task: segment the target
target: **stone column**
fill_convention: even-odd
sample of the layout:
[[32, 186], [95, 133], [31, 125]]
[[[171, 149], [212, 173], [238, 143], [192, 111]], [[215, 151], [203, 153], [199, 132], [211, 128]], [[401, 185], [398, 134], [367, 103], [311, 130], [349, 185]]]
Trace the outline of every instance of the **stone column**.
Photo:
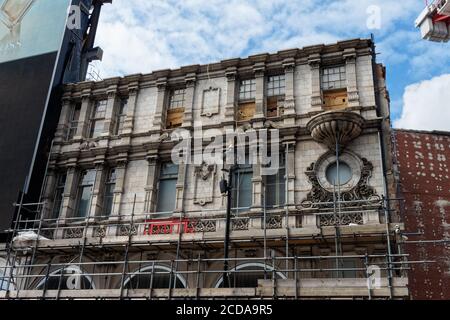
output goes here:
[[187, 166], [185, 163], [181, 163], [180, 165], [179, 163], [178, 177], [176, 187], [176, 200], [174, 213], [180, 213], [184, 211], [184, 199], [185, 181]]
[[107, 92], [107, 106], [105, 116], [103, 134], [102, 132], [102, 137], [106, 137], [110, 136], [114, 127], [115, 123], [115, 117], [117, 110], [118, 103], [117, 94], [117, 89], [118, 89], [117, 85], [112, 85], [108, 87]]
[[87, 135], [87, 132], [89, 125], [91, 113], [91, 100], [90, 102], [91, 94], [91, 89], [87, 89], [82, 91], [82, 102], [79, 119], [77, 131], [74, 140], [80, 140], [84, 139]]
[[137, 102], [139, 86], [139, 82], [133, 82], [135, 83], [131, 83], [128, 87], [128, 97], [127, 112], [122, 133], [122, 135], [126, 135], [129, 136], [132, 134], [134, 127], [134, 121], [135, 113]]
[[235, 114], [237, 106], [237, 69], [236, 67], [231, 67], [226, 70], [227, 84], [227, 92], [225, 112], [225, 122], [234, 124], [235, 118]]
[[58, 125], [55, 133], [55, 137], [54, 142], [56, 143], [60, 143], [66, 140], [68, 127], [69, 122], [72, 111], [72, 107], [71, 100], [67, 97], [63, 97], [62, 104], [61, 112]]
[[156, 201], [157, 195], [156, 182], [158, 178], [158, 159], [157, 150], [154, 151], [147, 156], [148, 165], [147, 180], [145, 190], [146, 194], [145, 196], [144, 213], [151, 213], [156, 207]]
[[157, 81], [157, 87], [158, 91], [157, 96], [157, 102], [154, 119], [153, 122], [153, 130], [161, 130], [166, 127], [165, 126], [165, 121], [166, 117], [165, 113], [166, 109], [165, 107], [167, 91], [166, 89], [167, 85], [167, 79], [168, 78], [164, 77], [163, 78], [159, 78]]
[[294, 125], [296, 116], [295, 101], [295, 81], [294, 77], [295, 73], [295, 58], [288, 58], [283, 61], [283, 65], [285, 72], [285, 90], [284, 113], [284, 125]]
[[357, 83], [356, 60], [356, 49], [352, 48], [353, 49], [345, 49], [343, 56], [345, 60], [346, 64], [346, 75], [347, 83], [348, 105], [350, 107], [357, 107], [360, 105], [358, 88]]
[[308, 57], [308, 62], [310, 66], [311, 70], [311, 85], [312, 89], [311, 94], [311, 107], [312, 111], [322, 111], [322, 95], [320, 75], [321, 59], [320, 54], [313, 54]]
[[193, 110], [195, 90], [196, 80], [196, 75], [195, 73], [191, 73], [186, 76], [185, 80], [186, 86], [185, 103], [184, 107], [185, 109], [183, 122], [182, 127], [185, 128], [189, 128], [193, 127]]
[[255, 80], [256, 84], [255, 101], [255, 112], [254, 119], [264, 119], [265, 115], [265, 104], [266, 106], [265, 97], [265, 62], [259, 62], [254, 65]]

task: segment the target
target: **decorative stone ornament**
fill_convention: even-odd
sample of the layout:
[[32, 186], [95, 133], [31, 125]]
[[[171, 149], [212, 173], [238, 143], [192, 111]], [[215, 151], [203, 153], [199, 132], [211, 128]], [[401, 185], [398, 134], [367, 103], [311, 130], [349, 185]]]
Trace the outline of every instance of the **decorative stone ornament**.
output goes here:
[[213, 202], [214, 191], [216, 171], [216, 165], [210, 165], [203, 161], [202, 165], [195, 167], [194, 171], [195, 181], [195, 190], [194, 204], [198, 204], [204, 206], [209, 203]]
[[339, 150], [343, 150], [348, 143], [360, 136], [365, 119], [356, 113], [347, 111], [328, 111], [320, 114], [314, 117], [308, 122], [307, 127], [311, 134], [311, 135], [317, 142], [325, 144], [330, 150], [336, 151], [336, 146], [338, 146]]
[[[352, 169], [352, 177], [347, 183], [340, 186], [340, 194], [341, 200], [347, 202], [340, 205], [343, 207], [357, 205], [354, 201], [367, 200], [367, 204], [375, 204], [379, 202], [380, 198], [374, 188], [369, 185], [369, 180], [372, 175], [373, 170], [373, 166], [371, 162], [364, 158], [360, 158], [350, 152], [346, 152], [340, 157], [340, 161], [344, 162]], [[302, 208], [333, 208], [333, 202], [336, 198], [338, 194], [338, 187], [334, 187], [326, 178], [326, 170], [328, 165], [336, 161], [335, 157], [329, 152], [320, 158], [318, 162], [312, 163], [305, 173], [309, 179], [312, 186], [311, 190], [301, 204]]]

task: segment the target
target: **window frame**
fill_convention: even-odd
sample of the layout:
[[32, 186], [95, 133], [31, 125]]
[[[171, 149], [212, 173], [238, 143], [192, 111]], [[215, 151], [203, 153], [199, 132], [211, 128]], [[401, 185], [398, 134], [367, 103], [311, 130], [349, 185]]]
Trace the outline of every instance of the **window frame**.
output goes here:
[[[108, 100], [106, 99], [102, 99], [100, 100], [96, 100], [92, 108], [90, 120], [89, 131], [89, 136], [88, 134], [89, 139], [95, 139], [100, 137], [103, 132], [103, 127], [102, 129], [97, 136], [96, 134], [95, 136], [96, 130], [95, 131], [96, 127], [99, 123], [104, 123], [106, 116], [107, 109], [108, 105]], [[99, 112], [98, 109], [101, 105], [105, 109]]]
[[[57, 174], [55, 187], [53, 195], [53, 202], [51, 214], [51, 220], [58, 220], [62, 212], [62, 208], [64, 200], [64, 195], [66, 187], [67, 176], [67, 172], [61, 172]], [[58, 205], [58, 210], [57, 207], [57, 203]]]
[[167, 110], [173, 110], [186, 107], [185, 106], [186, 100], [186, 88], [174, 88], [170, 90], [169, 95], [168, 101]]
[[[286, 155], [282, 150], [279, 155], [280, 159], [279, 160], [279, 169], [275, 175], [268, 175], [264, 176], [264, 181], [265, 185], [264, 189], [265, 193], [264, 195], [266, 208], [274, 208], [274, 209], [286, 206], [286, 183], [287, 179], [286, 162]], [[276, 203], [272, 204], [268, 204], [268, 199], [267, 194], [273, 192], [272, 188], [268, 188], [268, 183], [267, 181], [269, 177], [275, 177], [275, 192], [276, 194], [274, 198]]]
[[[253, 205], [252, 201], [253, 197], [253, 180], [252, 182], [253, 177], [254, 169], [252, 164], [239, 164], [234, 168], [233, 172], [232, 191], [231, 189], [232, 195], [232, 202], [231, 211], [236, 214], [244, 212], [249, 211], [252, 205]], [[241, 187], [242, 181], [240, 181], [240, 175], [250, 175], [250, 191], [249, 189], [250, 202], [248, 207], [240, 207], [239, 203], [240, 201], [240, 195], [243, 189]]]
[[239, 82], [239, 101], [242, 102], [254, 101], [256, 97], [256, 78], [250, 78], [246, 79], [241, 79]]
[[116, 136], [120, 136], [123, 132], [123, 128], [125, 121], [127, 115], [129, 98], [127, 97], [125, 98], [121, 98], [115, 118], [115, 122], [114, 135]]
[[[326, 91], [338, 90], [347, 88], [347, 81], [346, 66], [342, 64], [338, 64], [340, 65], [325, 66], [321, 68], [320, 80], [321, 82], [321, 90]], [[330, 80], [330, 76], [335, 76], [333, 75], [338, 75], [338, 80]], [[336, 69], [340, 69], [337, 71], [336, 73]], [[334, 71], [331, 74], [330, 71]], [[328, 79], [325, 81], [325, 77]]]
[[[158, 190], [156, 202], [155, 207], [155, 213], [159, 215], [169, 215], [175, 211], [176, 205], [176, 194], [173, 195], [173, 209], [170, 211], [161, 211], [160, 208], [161, 207], [160, 202], [161, 199], [163, 195], [160, 187], [161, 181], [174, 181], [175, 183], [175, 188], [178, 181], [179, 169], [179, 165], [174, 164], [171, 162], [163, 162], [160, 164], [158, 180], [157, 182], [158, 186]], [[176, 173], [164, 173], [165, 166], [167, 166], [168, 165], [172, 165], [170, 166], [176, 167]]]
[[74, 139], [76, 135], [78, 128], [82, 105], [79, 101], [78, 103], [76, 103], [72, 106], [68, 123], [67, 130], [65, 138], [65, 141], [70, 141]]
[[[95, 186], [96, 179], [97, 175], [97, 170], [95, 169], [86, 169], [82, 171], [81, 170], [78, 180], [77, 190], [76, 205], [75, 207], [76, 209], [73, 216], [75, 218], [88, 218], [90, 214], [90, 208], [92, 205], [92, 198]], [[86, 215], [80, 215], [80, 204], [82, 197], [85, 188], [87, 188], [89, 187], [91, 188], [88, 205], [87, 204], [87, 209], [88, 211], [84, 214]], [[86, 175], [91, 172], [93, 172], [94, 178], [88, 181], [92, 184], [84, 183], [83, 183], [85, 175]]]
[[[102, 213], [102, 217], [106, 218], [111, 216], [113, 212], [114, 206], [114, 199], [115, 189], [117, 181], [117, 168], [109, 168], [108, 173], [103, 186], [103, 200]], [[107, 199], [111, 199], [108, 202]], [[107, 207], [108, 204], [108, 209]]]

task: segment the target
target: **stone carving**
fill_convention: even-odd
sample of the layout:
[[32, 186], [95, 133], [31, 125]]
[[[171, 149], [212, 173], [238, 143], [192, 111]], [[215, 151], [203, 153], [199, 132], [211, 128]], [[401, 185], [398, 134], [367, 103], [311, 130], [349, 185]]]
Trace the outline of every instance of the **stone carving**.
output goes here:
[[94, 237], [101, 238], [107, 237], [106, 236], [107, 229], [106, 226], [101, 226], [96, 228], [95, 227], [94, 233]]
[[[375, 189], [369, 186], [369, 180], [372, 174], [373, 166], [371, 162], [364, 158], [362, 160], [361, 176], [356, 186], [350, 190], [341, 192], [341, 200], [349, 203], [344, 203], [340, 206], [351, 206], [355, 205], [352, 201], [358, 200], [379, 201], [380, 197], [376, 193]], [[333, 207], [333, 202], [336, 196], [332, 192], [328, 191], [322, 187], [318, 180], [317, 174], [314, 169], [316, 163], [312, 163], [310, 167], [307, 168], [307, 172], [305, 173], [309, 179], [310, 183], [312, 184], [312, 188], [305, 200], [302, 201], [301, 205], [305, 208]]]
[[271, 216], [266, 219], [266, 229], [272, 230], [273, 229], [281, 229], [282, 227], [282, 217], [280, 216]]
[[194, 204], [198, 204], [204, 206], [209, 203], [212, 203], [214, 194], [215, 187], [216, 165], [211, 165], [203, 162], [201, 166], [195, 167], [194, 172], [195, 179], [194, 192]]
[[119, 233], [118, 236], [130, 236], [137, 235], [137, 227], [134, 225], [121, 225], [119, 229]]
[[235, 231], [244, 231], [249, 230], [249, 218], [237, 218], [232, 220], [232, 230]]
[[336, 150], [336, 145], [341, 151], [350, 142], [358, 137], [362, 132], [362, 128], [365, 121], [363, 117], [356, 113], [345, 111], [328, 111], [320, 114], [314, 117], [308, 122], [307, 127], [310, 132], [312, 137], [318, 142], [325, 144], [330, 150]]
[[216, 222], [215, 220], [199, 220], [197, 221], [193, 221], [189, 223], [189, 229], [194, 230], [195, 233], [204, 233], [215, 232], [217, 231]]
[[210, 88], [203, 91], [202, 104], [202, 111], [201, 115], [207, 117], [211, 117], [214, 115], [219, 113], [220, 101], [220, 88], [216, 88], [210, 87]]
[[68, 239], [78, 239], [83, 237], [84, 228], [82, 227], [78, 227], [80, 228], [70, 228], [66, 230], [65, 234], [65, 238]]
[[319, 223], [320, 227], [323, 227], [339, 225], [347, 225], [352, 224], [363, 225], [363, 216], [362, 212], [357, 212], [359, 213], [342, 213], [339, 215], [321, 215], [319, 218]]
[[79, 148], [82, 151], [88, 151], [97, 147], [98, 146], [97, 143], [96, 143], [92, 141], [88, 142], [89, 141], [86, 141], [82, 143]]

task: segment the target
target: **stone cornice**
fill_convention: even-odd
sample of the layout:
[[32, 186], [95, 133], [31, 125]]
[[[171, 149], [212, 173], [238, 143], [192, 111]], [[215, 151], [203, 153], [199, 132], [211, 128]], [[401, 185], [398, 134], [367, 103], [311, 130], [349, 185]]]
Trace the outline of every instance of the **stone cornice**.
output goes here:
[[301, 64], [311, 62], [311, 57], [316, 57], [312, 60], [315, 61], [319, 58], [324, 60], [341, 58], [343, 60], [350, 51], [357, 56], [369, 55], [372, 54], [372, 40], [368, 39], [351, 39], [327, 45], [323, 44], [283, 50], [271, 54], [265, 53], [253, 55], [246, 58], [236, 58], [223, 60], [219, 62], [203, 65], [196, 65], [184, 66], [178, 69], [173, 70], [169, 69], [158, 70], [148, 74], [136, 74], [123, 77], [116, 77], [97, 82], [82, 82], [74, 84], [69, 84], [65, 86], [65, 92], [71, 92], [73, 98], [80, 98], [80, 92], [88, 88], [92, 89], [95, 94], [106, 94], [106, 89], [112, 83], [118, 85], [120, 92], [126, 92], [127, 88], [134, 88], [138, 87], [142, 88], [156, 86], [159, 79], [166, 78], [168, 84], [173, 85], [183, 84], [187, 75], [194, 73], [198, 79], [205, 79], [213, 77], [224, 77], [230, 68], [235, 68], [238, 76], [242, 73], [246, 75], [252, 72], [256, 63], [264, 63], [268, 72], [273, 69], [278, 69], [282, 68], [286, 61], [295, 61], [295, 64]]

